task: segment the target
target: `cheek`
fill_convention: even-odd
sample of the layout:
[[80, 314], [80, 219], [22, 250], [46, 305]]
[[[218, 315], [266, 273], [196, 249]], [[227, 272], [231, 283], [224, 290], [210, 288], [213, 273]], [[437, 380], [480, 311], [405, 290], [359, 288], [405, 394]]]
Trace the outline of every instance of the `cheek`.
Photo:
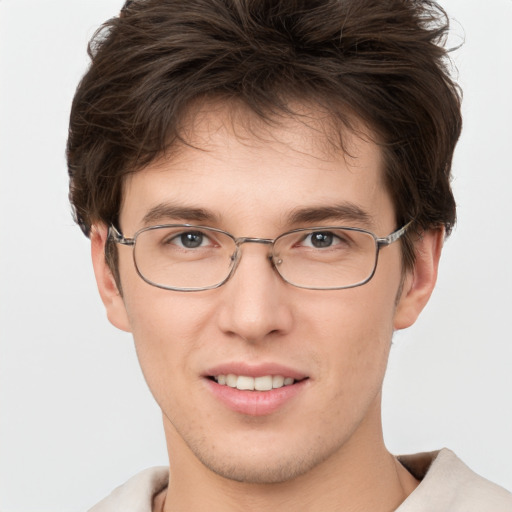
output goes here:
[[384, 376], [393, 332], [393, 319], [395, 294], [393, 289], [388, 293], [379, 293], [380, 287], [368, 284], [362, 287], [337, 292], [329, 297], [320, 294], [310, 301], [309, 306], [302, 314], [303, 318], [309, 318], [309, 325], [305, 327], [310, 335], [311, 344], [315, 352], [324, 363], [320, 366], [322, 373], [330, 381], [329, 385], [339, 389], [339, 393], [343, 393], [355, 397], [370, 393], [379, 387]]
[[170, 387], [180, 386], [180, 382], [184, 382], [183, 376], [192, 374], [193, 354], [198, 352], [205, 338], [204, 333], [212, 312], [200, 297], [154, 288], [142, 282], [132, 289], [125, 289], [125, 302], [138, 357], [145, 378], [157, 401], [161, 404], [162, 394]]
[[302, 318], [302, 324], [309, 323], [308, 329], [318, 341], [332, 339], [335, 343], [337, 339], [342, 345], [354, 345], [355, 348], [362, 349], [369, 344], [389, 341], [392, 335], [396, 292], [391, 286], [387, 292], [370, 283], [360, 287], [332, 292], [319, 292], [309, 300], [296, 309], [296, 319]]

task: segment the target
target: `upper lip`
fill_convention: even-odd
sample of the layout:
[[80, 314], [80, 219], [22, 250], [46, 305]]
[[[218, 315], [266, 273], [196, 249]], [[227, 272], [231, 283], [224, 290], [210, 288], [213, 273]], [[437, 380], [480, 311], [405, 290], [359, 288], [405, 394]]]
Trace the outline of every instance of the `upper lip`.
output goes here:
[[299, 370], [277, 363], [271, 362], [255, 364], [249, 364], [245, 362], [226, 362], [214, 366], [210, 368], [205, 372], [204, 376], [209, 377], [232, 374], [240, 376], [240, 375], [252, 377], [269, 376], [267, 375], [274, 376], [279, 375], [285, 377], [290, 377], [296, 380], [301, 380], [307, 377], [307, 375]]

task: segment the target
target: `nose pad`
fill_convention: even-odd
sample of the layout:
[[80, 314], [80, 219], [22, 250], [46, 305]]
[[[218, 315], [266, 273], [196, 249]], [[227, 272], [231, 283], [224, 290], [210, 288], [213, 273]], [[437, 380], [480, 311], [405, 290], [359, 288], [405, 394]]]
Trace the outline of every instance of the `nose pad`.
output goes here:
[[230, 270], [228, 279], [232, 277], [236, 270], [239, 264], [241, 258], [241, 254], [240, 247], [236, 247], [234, 251], [230, 256], [229, 261]]
[[278, 254], [273, 254], [275, 255], [270, 254], [272, 255], [269, 255], [269, 259], [272, 266], [277, 269], [283, 262], [283, 261]]

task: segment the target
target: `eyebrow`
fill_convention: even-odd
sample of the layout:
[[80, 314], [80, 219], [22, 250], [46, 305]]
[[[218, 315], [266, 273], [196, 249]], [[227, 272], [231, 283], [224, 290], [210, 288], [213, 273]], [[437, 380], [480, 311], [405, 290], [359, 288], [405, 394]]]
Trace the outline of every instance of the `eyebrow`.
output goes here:
[[288, 218], [288, 223], [297, 225], [301, 224], [322, 223], [326, 221], [333, 221], [345, 223], [354, 223], [365, 226], [373, 226], [373, 219], [371, 215], [356, 204], [350, 202], [347, 202], [336, 205], [298, 208], [292, 211]]
[[212, 223], [217, 221], [217, 216], [212, 212], [203, 208], [172, 204], [173, 203], [160, 203], [147, 211], [142, 220], [143, 225], [147, 225], [172, 220], [200, 222], [208, 222]]
[[[332, 221], [344, 223], [353, 223], [365, 226], [372, 226], [373, 224], [371, 215], [356, 204], [348, 202], [336, 205], [303, 207], [294, 209], [287, 217], [287, 223], [294, 225], [317, 223]], [[157, 205], [148, 210], [141, 221], [145, 225], [173, 221], [212, 223], [218, 223], [219, 219], [217, 215], [207, 209], [164, 202]]]

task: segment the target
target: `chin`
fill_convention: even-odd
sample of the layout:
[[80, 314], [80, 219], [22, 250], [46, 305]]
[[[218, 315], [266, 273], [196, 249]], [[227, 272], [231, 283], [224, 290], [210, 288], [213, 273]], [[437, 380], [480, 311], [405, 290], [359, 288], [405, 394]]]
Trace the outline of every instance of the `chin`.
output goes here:
[[323, 450], [313, 444], [306, 449], [304, 445], [299, 444], [289, 448], [288, 453], [268, 445], [264, 448], [270, 448], [270, 450], [260, 450], [254, 449], [245, 451], [239, 455], [234, 450], [229, 453], [223, 453], [201, 450], [193, 450], [196, 456], [205, 467], [214, 473], [229, 480], [251, 484], [277, 484], [291, 481], [307, 473], [332, 455], [333, 451], [324, 446]]
[[252, 461], [243, 461], [237, 462], [233, 461], [230, 463], [222, 462], [218, 464], [202, 461], [207, 468], [216, 474], [226, 479], [249, 484], [275, 484], [288, 482], [306, 473], [316, 465], [309, 461], [299, 460], [295, 460], [290, 463], [282, 461], [264, 462], [260, 464], [256, 464]]

